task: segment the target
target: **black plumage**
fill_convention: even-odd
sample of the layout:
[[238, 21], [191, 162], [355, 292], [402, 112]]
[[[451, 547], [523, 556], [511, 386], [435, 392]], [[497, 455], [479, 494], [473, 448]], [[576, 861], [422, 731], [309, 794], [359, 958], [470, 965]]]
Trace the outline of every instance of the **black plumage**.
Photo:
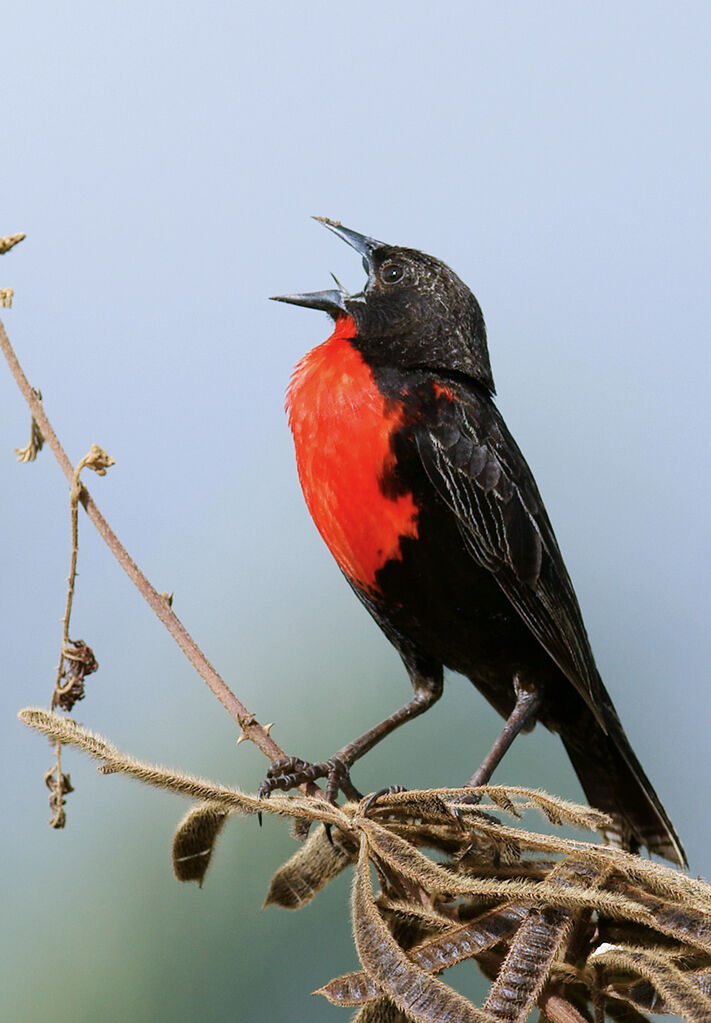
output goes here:
[[607, 835], [629, 849], [644, 847], [675, 862], [684, 863], [684, 852], [668, 816], [630, 746], [597, 669], [573, 587], [531, 471], [496, 407], [483, 317], [473, 294], [446, 265], [416, 250], [387, 246], [327, 221], [327, 225], [362, 253], [369, 280], [363, 293], [350, 297], [343, 290], [288, 297], [284, 301], [326, 309], [337, 319], [347, 315], [355, 323], [351, 344], [367, 366], [386, 408], [398, 411], [390, 441], [392, 456], [378, 484], [388, 499], [410, 494], [418, 511], [416, 535], [402, 535], [398, 553], [379, 567], [372, 586], [350, 577], [352, 587], [401, 654], [416, 694], [402, 710], [321, 765], [275, 764], [266, 780], [265, 792], [303, 778], [329, 774], [331, 791], [352, 788], [347, 768], [389, 731], [428, 708], [441, 694], [443, 666], [465, 674], [508, 721], [509, 735], [474, 778], [485, 782], [516, 731], [532, 727], [536, 720], [559, 733], [590, 802], [609, 813], [615, 823]]

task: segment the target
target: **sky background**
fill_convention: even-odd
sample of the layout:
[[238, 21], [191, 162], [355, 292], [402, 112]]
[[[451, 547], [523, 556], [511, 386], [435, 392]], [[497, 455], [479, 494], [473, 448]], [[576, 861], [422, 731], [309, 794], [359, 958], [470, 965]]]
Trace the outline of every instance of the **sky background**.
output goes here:
[[[26, 371], [74, 463], [97, 441], [117, 460], [107, 476], [86, 481], [107, 519], [159, 590], [174, 591], [174, 609], [234, 689], [289, 752], [320, 760], [406, 700], [410, 686], [396, 655], [349, 591], [309, 519], [299, 489], [282, 405], [292, 364], [329, 332], [327, 316], [267, 302], [269, 294], [328, 288], [331, 270], [355, 291], [364, 279], [355, 254], [308, 217], [323, 214], [388, 242], [419, 247], [447, 261], [476, 292], [485, 313], [500, 407], [535, 472], [579, 596], [599, 666], [631, 740], [685, 842], [693, 874], [711, 875], [711, 823], [707, 814], [709, 749], [709, 282], [711, 6], [701, 2], [499, 2], [271, 5], [128, 2], [13, 4], [3, 11], [0, 234], [27, 231], [27, 241], [0, 260], [0, 286], [15, 288], [14, 307], [2, 316]], [[313, 1021], [348, 1018], [309, 992], [355, 964], [347, 923], [348, 882], [345, 877], [299, 914], [259, 909], [272, 871], [296, 848], [283, 821], [230, 820], [203, 890], [173, 880], [169, 857], [171, 835], [187, 804], [117, 776], [103, 777], [78, 753], [65, 754], [74, 787], [64, 833], [50, 831], [43, 775], [52, 760], [44, 740], [15, 721], [21, 705], [48, 705], [58, 653], [69, 558], [69, 492], [48, 451], [32, 466], [17, 466], [12, 450], [29, 436], [29, 415], [8, 373], [0, 367], [0, 627], [4, 682], [0, 696], [0, 749], [5, 824], [0, 984], [4, 1021]], [[254, 790], [267, 766], [258, 750], [236, 743], [233, 723], [187, 664], [82, 516], [79, 576], [71, 633], [92, 645], [101, 666], [75, 716], [129, 752]], [[471, 775], [501, 723], [467, 681], [453, 676], [438, 707], [380, 746], [353, 773], [360, 788], [457, 784]], [[558, 739], [539, 729], [517, 742], [495, 778], [582, 798]], [[471, 971], [459, 972], [462, 989], [484, 997]]]

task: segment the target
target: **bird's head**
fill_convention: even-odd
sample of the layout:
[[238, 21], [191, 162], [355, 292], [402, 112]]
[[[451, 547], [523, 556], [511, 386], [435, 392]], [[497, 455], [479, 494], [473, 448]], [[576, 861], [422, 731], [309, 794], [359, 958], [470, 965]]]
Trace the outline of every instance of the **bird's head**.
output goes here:
[[353, 342], [372, 365], [430, 369], [463, 374], [474, 379], [493, 394], [494, 388], [487, 347], [484, 319], [476, 298], [455, 273], [444, 263], [418, 250], [385, 244], [325, 218], [315, 218], [344, 240], [360, 254], [368, 279], [363, 291], [351, 295], [336, 281], [338, 288], [320, 292], [277, 296], [275, 300], [327, 311], [334, 319], [351, 316], [358, 330]]

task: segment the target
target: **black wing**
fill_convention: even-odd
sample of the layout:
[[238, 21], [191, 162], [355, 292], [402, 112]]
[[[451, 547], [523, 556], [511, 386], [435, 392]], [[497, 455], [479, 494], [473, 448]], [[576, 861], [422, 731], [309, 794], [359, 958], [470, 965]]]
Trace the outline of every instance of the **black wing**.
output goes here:
[[414, 431], [419, 454], [430, 481], [456, 517], [466, 547], [476, 562], [491, 571], [514, 608], [593, 711], [603, 729], [607, 730], [600, 705], [608, 702], [594, 660], [576, 597], [531, 471], [492, 400], [472, 388], [446, 381], [446, 388], [454, 400], [438, 399], [434, 416], [423, 415]]

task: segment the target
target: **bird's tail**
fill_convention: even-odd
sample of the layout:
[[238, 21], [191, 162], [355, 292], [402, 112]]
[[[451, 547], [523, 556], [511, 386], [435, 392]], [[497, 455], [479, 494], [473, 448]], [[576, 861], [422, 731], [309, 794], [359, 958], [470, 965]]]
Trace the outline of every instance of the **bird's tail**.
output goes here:
[[603, 708], [607, 734], [603, 730], [588, 706], [581, 701], [576, 722], [567, 722], [561, 733], [562, 740], [590, 804], [610, 814], [615, 824], [605, 836], [606, 840], [633, 852], [642, 847], [670, 861], [683, 866], [687, 865], [686, 856], [678, 836], [654, 789], [634, 753], [611, 703]]

